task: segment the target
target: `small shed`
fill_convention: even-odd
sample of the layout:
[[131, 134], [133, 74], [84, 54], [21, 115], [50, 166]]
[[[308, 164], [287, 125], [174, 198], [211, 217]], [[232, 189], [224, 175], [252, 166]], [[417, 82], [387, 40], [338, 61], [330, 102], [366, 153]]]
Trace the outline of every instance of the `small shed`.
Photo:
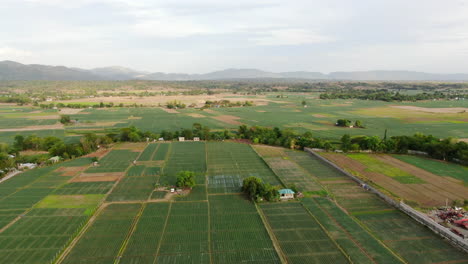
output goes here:
[[199, 137], [195, 137], [194, 136], [193, 141], [200, 141], [200, 138]]
[[177, 139], [181, 142], [185, 141], [185, 137], [180, 137]]
[[290, 189], [281, 189], [279, 190], [280, 198], [281, 200], [294, 199], [294, 196], [295, 192]]

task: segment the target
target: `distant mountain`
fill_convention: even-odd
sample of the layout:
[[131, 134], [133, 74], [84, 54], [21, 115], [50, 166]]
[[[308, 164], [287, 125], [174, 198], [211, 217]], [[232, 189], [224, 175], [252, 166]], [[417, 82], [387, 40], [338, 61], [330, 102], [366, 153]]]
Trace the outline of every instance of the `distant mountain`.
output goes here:
[[11, 61], [0, 61], [0, 80], [102, 80], [103, 78], [88, 71], [69, 68], [62, 66], [50, 66], [33, 64], [29, 65], [26, 65]]
[[129, 80], [133, 79], [148, 80], [177, 80], [181, 81], [190, 80], [222, 80], [245, 79], [287, 79], [310, 80], [355, 80], [364, 81], [368, 80], [391, 81], [464, 81], [468, 80], [468, 74], [438, 74], [410, 71], [366, 71], [344, 72], [334, 72], [327, 74], [303, 71], [274, 73], [255, 69], [229, 69], [202, 74], [168, 73], [157, 72], [153, 73], [144, 72], [117, 66], [91, 69], [69, 68], [62, 66], [55, 66], [39, 65], [35, 64], [27, 65], [11, 61], [2, 61], [0, 64], [0, 80]]

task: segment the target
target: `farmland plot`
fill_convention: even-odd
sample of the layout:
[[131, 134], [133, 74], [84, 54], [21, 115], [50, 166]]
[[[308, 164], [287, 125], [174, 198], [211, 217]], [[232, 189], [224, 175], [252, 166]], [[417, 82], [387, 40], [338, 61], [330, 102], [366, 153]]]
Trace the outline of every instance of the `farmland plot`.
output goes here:
[[158, 249], [156, 263], [210, 263], [210, 257], [209, 253], [210, 249], [209, 239], [208, 212], [208, 206], [207, 202], [182, 202], [178, 203], [172, 203], [170, 211], [164, 231], [161, 242]]
[[157, 178], [153, 176], [143, 176], [141, 177], [125, 177], [119, 181], [115, 188], [112, 191], [107, 198], [107, 201], [131, 201], [135, 200], [138, 201], [142, 201], [147, 200], [149, 196], [155, 187], [156, 182]]
[[74, 246], [65, 258], [62, 263], [113, 263], [116, 258], [121, 247], [140, 209], [141, 204], [112, 204], [103, 209], [89, 228]]
[[335, 169], [325, 164], [317, 158], [305, 152], [294, 151], [288, 153], [290, 158], [312, 175], [321, 180], [327, 180], [325, 181], [335, 180], [348, 179], [346, 176], [340, 173]]
[[279, 258], [274, 248], [271, 240], [260, 217], [257, 212], [254, 204], [237, 195], [210, 195], [209, 198], [212, 262], [223, 264], [248, 262], [255, 263], [280, 263]]
[[170, 207], [170, 203], [148, 203], [146, 206], [138, 222], [135, 230], [130, 238], [123, 254], [123, 256], [119, 263], [123, 264], [130, 263], [135, 264], [139, 263], [143, 264], [148, 263], [153, 263], [156, 258], [157, 253], [166, 223]]
[[163, 170], [163, 174], [160, 180], [161, 184], [175, 185], [176, 181], [176, 176], [178, 172], [185, 170], [192, 171], [196, 173], [196, 183], [205, 183], [206, 162], [205, 143], [201, 142], [176, 142], [171, 144], [171, 149], [169, 157], [167, 162]]
[[265, 163], [253, 150], [249, 145], [237, 143], [223, 143], [211, 142], [207, 144], [208, 183], [209, 193], [228, 193], [239, 192], [243, 179], [250, 176], [254, 176], [260, 178], [265, 182], [274, 185], [281, 185], [281, 184], [277, 177], [268, 167]]
[[176, 198], [177, 201], [198, 201], [207, 200], [207, 192], [206, 185], [195, 185], [187, 196], [177, 197]]
[[282, 181], [286, 186], [294, 185], [298, 190], [302, 192], [309, 191], [319, 191], [323, 189], [315, 181], [310, 174], [296, 163], [290, 159], [289, 154], [298, 155], [284, 149], [281, 153], [277, 148], [265, 146], [258, 145], [253, 146], [262, 157], [269, 166]]
[[155, 151], [158, 147], [159, 144], [155, 143], [150, 143], [152, 144], [148, 144], [147, 146], [141, 154], [139, 158], [138, 157], [138, 161], [150, 161], [152, 157], [153, 156]]
[[323, 153], [324, 156], [351, 173], [365, 180], [376, 184], [381, 188], [385, 189], [396, 199], [401, 199], [412, 202], [424, 207], [428, 207], [445, 205], [447, 199], [450, 201], [468, 199], [468, 187], [462, 185], [453, 180], [438, 176], [387, 155], [353, 154], [346, 155], [329, 153]]
[[428, 171], [436, 175], [444, 177], [451, 177], [458, 180], [462, 182], [466, 185], [468, 185], [468, 167], [456, 164], [425, 158], [416, 156], [404, 155], [393, 155], [393, 157], [420, 168]]
[[467, 255], [456, 249], [431, 231], [397, 210], [393, 210], [380, 212], [361, 212], [355, 216], [365, 225], [380, 239], [389, 247], [410, 263], [434, 263], [443, 262], [466, 263]]
[[99, 160], [99, 166], [95, 167], [91, 167], [84, 172], [89, 173], [112, 172], [122, 172], [126, 170], [130, 166], [131, 162], [135, 160], [139, 153], [137, 152], [133, 152], [129, 150], [113, 150], [105, 156]]
[[289, 263], [348, 263], [347, 258], [325, 232], [321, 228], [317, 221], [308, 213], [300, 203], [276, 203], [272, 204], [262, 204], [261, 208], [279, 243], [281, 248], [285, 255]]
[[45, 209], [34, 209], [27, 214], [22, 218], [0, 234], [0, 258], [3, 263], [51, 263], [64, 248], [86, 222], [89, 216], [85, 214], [86, 209], [58, 209], [49, 208]]
[[156, 161], [165, 160], [169, 151], [171, 144], [167, 143], [159, 143], [159, 147], [158, 148], [154, 153], [151, 159], [151, 160]]
[[53, 192], [53, 194], [60, 195], [66, 195], [89, 194], [105, 194], [111, 189], [114, 184], [114, 182], [71, 182], [73, 183], [68, 183], [57, 189]]
[[332, 202], [325, 198], [303, 198], [302, 203], [316, 218], [325, 228], [331, 236], [350, 258], [355, 263], [403, 263], [393, 253], [386, 248], [375, 238]]

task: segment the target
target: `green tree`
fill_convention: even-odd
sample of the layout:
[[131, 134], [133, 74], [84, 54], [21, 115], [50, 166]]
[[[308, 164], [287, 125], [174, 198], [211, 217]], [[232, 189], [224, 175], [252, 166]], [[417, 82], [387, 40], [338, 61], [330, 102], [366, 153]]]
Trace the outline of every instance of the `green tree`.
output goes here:
[[71, 121], [71, 119], [69, 115], [61, 115], [60, 118], [60, 123], [65, 124], [69, 124]]
[[350, 149], [351, 145], [351, 138], [349, 134], [345, 134], [341, 137], [342, 149], [342, 150], [346, 152]]
[[242, 190], [247, 196], [251, 201], [256, 201], [259, 196], [264, 193], [264, 187], [263, 183], [261, 179], [253, 176], [245, 178], [244, 177], [242, 188]]
[[196, 183], [195, 180], [195, 173], [192, 171], [181, 171], [177, 173], [177, 178], [176, 185], [177, 187], [186, 188], [190, 188], [194, 187]]

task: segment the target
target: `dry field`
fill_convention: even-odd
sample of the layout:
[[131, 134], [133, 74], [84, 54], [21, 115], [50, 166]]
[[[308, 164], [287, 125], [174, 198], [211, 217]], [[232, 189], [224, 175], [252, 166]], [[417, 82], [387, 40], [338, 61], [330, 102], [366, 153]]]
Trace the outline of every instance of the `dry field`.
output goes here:
[[422, 206], [428, 207], [445, 205], [447, 198], [449, 202], [456, 200], [461, 200], [468, 199], [468, 188], [459, 183], [449, 179], [435, 175], [429, 172], [394, 158], [388, 155], [370, 155], [388, 165], [392, 166], [417, 177], [426, 183], [402, 183], [384, 174], [370, 171], [367, 166], [356, 160], [342, 154], [328, 153], [323, 153], [323, 156], [349, 172], [366, 180], [368, 180], [390, 192], [394, 195], [404, 200], [416, 202]]
[[107, 103], [113, 102], [115, 104], [123, 103], [126, 104], [142, 104], [146, 106], [156, 106], [165, 105], [169, 101], [180, 101], [186, 104], [195, 104], [199, 107], [203, 106], [207, 100], [213, 101], [228, 100], [232, 102], [245, 101], [253, 101], [257, 105], [267, 105], [270, 100], [262, 98], [262, 96], [258, 96], [258, 98], [245, 98], [241, 96], [233, 94], [227, 93], [228, 94], [204, 95], [194, 95], [154, 96], [143, 97], [135, 96], [124, 96], [120, 97], [116, 96], [110, 97], [102, 97], [104, 96], [89, 98], [85, 98], [61, 101], [57, 101], [53, 103], [94, 103], [99, 104], [100, 102]]

